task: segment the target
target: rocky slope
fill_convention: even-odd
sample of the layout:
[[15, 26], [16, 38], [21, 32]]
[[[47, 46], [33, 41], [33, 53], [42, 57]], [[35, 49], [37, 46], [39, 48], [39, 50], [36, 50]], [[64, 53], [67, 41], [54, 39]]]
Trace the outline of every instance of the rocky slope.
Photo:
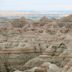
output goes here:
[[23, 17], [16, 19], [8, 19], [2, 18], [0, 21], [0, 72], [72, 72], [72, 41], [72, 15], [70, 15], [66, 17], [62, 17], [61, 19], [50, 19], [46, 17], [43, 17], [39, 20], [34, 21], [36, 20], [27, 19]]

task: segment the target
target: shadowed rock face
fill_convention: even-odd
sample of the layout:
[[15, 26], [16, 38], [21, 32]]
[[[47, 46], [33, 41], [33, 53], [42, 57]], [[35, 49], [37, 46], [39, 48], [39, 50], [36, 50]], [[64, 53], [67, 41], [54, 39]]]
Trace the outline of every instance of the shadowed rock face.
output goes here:
[[44, 17], [39, 20], [33, 20], [27, 19], [24, 17], [23, 17], [16, 19], [4, 19], [6, 18], [0, 20], [0, 72], [71, 72], [72, 70], [72, 39], [72, 15], [66, 17], [64, 17], [60, 19], [50, 19], [46, 17]]

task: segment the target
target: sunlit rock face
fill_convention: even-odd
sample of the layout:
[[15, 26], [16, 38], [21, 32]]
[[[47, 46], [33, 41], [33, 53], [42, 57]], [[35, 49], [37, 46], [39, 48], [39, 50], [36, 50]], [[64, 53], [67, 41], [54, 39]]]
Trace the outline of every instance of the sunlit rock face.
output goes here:
[[12, 19], [0, 18], [0, 72], [72, 72], [72, 21], [72, 15], [68, 15], [70, 16], [59, 18], [61, 19], [50, 19], [47, 17], [45, 17], [45, 16], [38, 20], [34, 20], [28, 19], [24, 17]]

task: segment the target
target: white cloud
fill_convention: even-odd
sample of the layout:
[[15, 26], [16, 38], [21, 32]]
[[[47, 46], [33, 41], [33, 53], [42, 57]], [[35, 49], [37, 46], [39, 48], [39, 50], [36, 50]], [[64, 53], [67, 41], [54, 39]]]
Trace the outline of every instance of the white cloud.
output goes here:
[[25, 2], [27, 1], [23, 2], [16, 2], [16, 4], [31, 4], [31, 2]]

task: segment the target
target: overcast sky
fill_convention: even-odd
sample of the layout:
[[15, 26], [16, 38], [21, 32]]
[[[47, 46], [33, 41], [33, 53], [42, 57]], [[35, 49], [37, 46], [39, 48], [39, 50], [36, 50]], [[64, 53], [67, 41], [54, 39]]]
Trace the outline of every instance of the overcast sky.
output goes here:
[[72, 0], [0, 0], [0, 10], [14, 10], [19, 11], [17, 10], [21, 11], [19, 10], [26, 11], [57, 11], [68, 10], [72, 10]]

